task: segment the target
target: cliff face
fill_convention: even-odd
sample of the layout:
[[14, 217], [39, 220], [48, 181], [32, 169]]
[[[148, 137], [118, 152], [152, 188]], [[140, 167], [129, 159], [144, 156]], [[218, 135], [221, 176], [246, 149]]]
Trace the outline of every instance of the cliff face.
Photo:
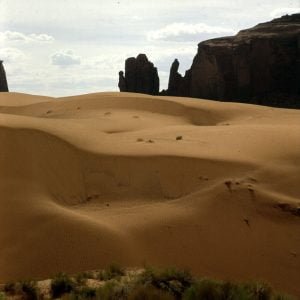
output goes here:
[[235, 101], [287, 107], [300, 107], [300, 13], [276, 19], [270, 22], [260, 24], [250, 29], [240, 31], [236, 36], [214, 39], [202, 42], [198, 46], [198, 50], [191, 67], [183, 78], [178, 72], [179, 63], [175, 61], [171, 67], [169, 85], [166, 95], [184, 96], [229, 101]]
[[0, 60], [0, 92], [8, 92], [8, 87], [6, 75], [5, 70], [3, 65], [3, 61]]
[[157, 71], [157, 68], [154, 67], [153, 63], [150, 62], [145, 54], [139, 54], [136, 58], [132, 57], [127, 59], [125, 63], [125, 77], [122, 71], [119, 72], [119, 87], [121, 92], [132, 92], [149, 94], [153, 95], [157, 95], [159, 92], [159, 79]]

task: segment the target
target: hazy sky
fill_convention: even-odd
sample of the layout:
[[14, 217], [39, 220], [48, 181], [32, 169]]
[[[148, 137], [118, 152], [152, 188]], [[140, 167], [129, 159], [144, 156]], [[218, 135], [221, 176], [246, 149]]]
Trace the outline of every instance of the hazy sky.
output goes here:
[[118, 71], [124, 68], [125, 58], [145, 52], [149, 59], [158, 67], [162, 88], [166, 88], [170, 65], [176, 57], [181, 63], [179, 70], [183, 72], [190, 67], [199, 42], [209, 38], [234, 34], [240, 30], [288, 13], [300, 12], [300, 0], [231, 0], [75, 0], [0, 0], [0, 59], [4, 60], [10, 90], [29, 93], [58, 96], [103, 91], [117, 91]]

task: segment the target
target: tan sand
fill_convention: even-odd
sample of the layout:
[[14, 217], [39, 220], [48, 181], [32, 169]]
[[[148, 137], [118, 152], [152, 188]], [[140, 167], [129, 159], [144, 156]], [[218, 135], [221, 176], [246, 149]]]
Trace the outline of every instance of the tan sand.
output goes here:
[[128, 267], [147, 265], [187, 267], [198, 275], [222, 279], [249, 280], [264, 280], [280, 290], [300, 296], [300, 111], [183, 98], [157, 97], [126, 93], [99, 93], [59, 99], [11, 93], [0, 93], [0, 229], [0, 282], [24, 278], [46, 278], [60, 271], [73, 272], [104, 267], [114, 261]]

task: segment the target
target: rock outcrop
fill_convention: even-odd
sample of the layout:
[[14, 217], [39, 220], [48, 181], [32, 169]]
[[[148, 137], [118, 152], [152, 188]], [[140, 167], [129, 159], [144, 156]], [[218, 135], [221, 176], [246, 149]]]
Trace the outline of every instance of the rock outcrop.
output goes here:
[[128, 92], [143, 93], [147, 94], [156, 95], [159, 93], [159, 79], [157, 69], [154, 65], [150, 62], [145, 54], [139, 54], [136, 58], [132, 57], [127, 59], [125, 62], [125, 77], [122, 71], [119, 72], [119, 87], [121, 92]]
[[164, 94], [176, 96], [184, 96], [229, 101], [234, 101], [285, 107], [300, 107], [300, 13], [289, 16], [284, 16], [269, 22], [260, 24], [252, 28], [241, 31], [235, 36], [214, 39], [201, 42], [198, 46], [198, 52], [193, 61], [191, 68], [182, 77], [178, 72], [179, 61], [175, 60], [171, 68], [168, 90]]
[[8, 86], [7, 82], [6, 73], [3, 65], [3, 61], [0, 60], [0, 92], [8, 92]]

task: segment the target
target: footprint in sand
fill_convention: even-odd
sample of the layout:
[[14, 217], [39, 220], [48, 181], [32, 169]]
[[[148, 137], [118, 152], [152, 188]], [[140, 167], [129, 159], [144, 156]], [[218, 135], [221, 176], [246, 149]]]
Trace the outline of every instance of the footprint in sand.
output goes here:
[[246, 224], [246, 225], [250, 227], [250, 223], [249, 219], [245, 218], [243, 219]]
[[230, 192], [232, 192], [232, 181], [230, 180], [226, 181], [224, 183]]
[[210, 179], [208, 177], [200, 176], [198, 178], [199, 180], [203, 180], [207, 181]]

